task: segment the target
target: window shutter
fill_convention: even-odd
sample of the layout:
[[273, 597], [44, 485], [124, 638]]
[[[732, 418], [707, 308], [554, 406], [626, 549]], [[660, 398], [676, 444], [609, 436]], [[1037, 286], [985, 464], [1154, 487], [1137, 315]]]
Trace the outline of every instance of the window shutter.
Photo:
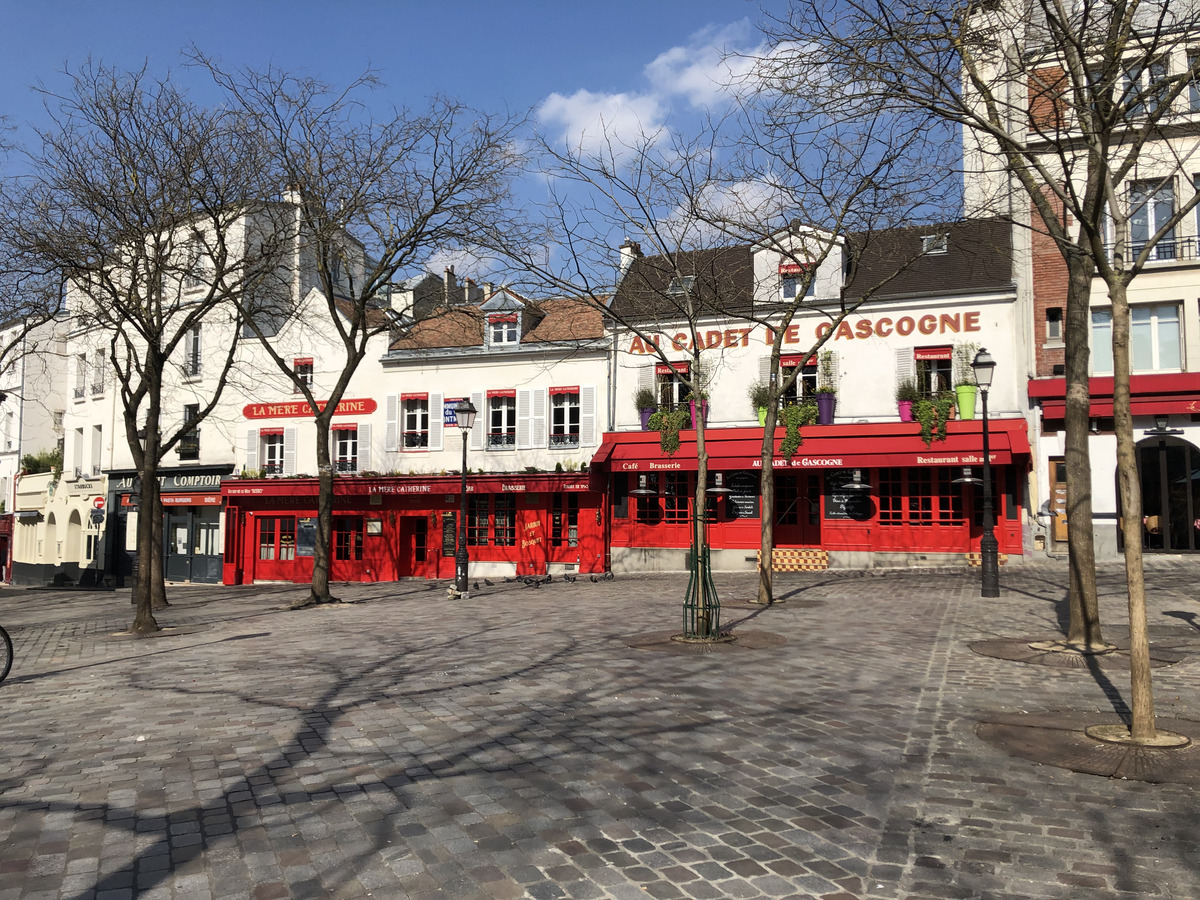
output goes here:
[[444, 395], [440, 393], [430, 393], [428, 402], [429, 422], [429, 451], [439, 451], [443, 449], [444, 433]]
[[771, 365], [772, 359], [770, 355], [760, 358], [759, 363], [759, 371], [758, 376], [760, 381], [765, 384], [769, 384], [771, 380], [772, 369]]
[[476, 420], [471, 432], [470, 441], [470, 450], [480, 450], [484, 448], [485, 435], [488, 428], [489, 410], [485, 401], [485, 396], [483, 392], [471, 393], [471, 401], [477, 412]]
[[259, 469], [258, 458], [258, 444], [259, 434], [258, 429], [248, 429], [246, 436], [246, 449], [245, 470], [250, 471]]
[[295, 475], [296, 467], [296, 443], [297, 429], [293, 427], [284, 428], [283, 467], [283, 473], [286, 477]]
[[897, 389], [902, 384], [915, 378], [915, 370], [913, 352], [912, 348], [901, 348], [895, 350], [896, 384]]
[[638, 389], [647, 389], [655, 393], [655, 367], [653, 363], [640, 368], [638, 374]]
[[[828, 386], [838, 390], [840, 383], [840, 354], [836, 351], [825, 351], [829, 353], [829, 383], [819, 385], [819, 387]], [[821, 366], [818, 364], [818, 372], [820, 373]]]
[[517, 390], [516, 403], [516, 445], [518, 449], [530, 449], [532, 445], [532, 426], [531, 397], [532, 391], [528, 389]]
[[369, 471], [371, 468], [372, 446], [371, 448], [372, 426], [369, 424], [359, 424], [357, 432], [358, 451], [357, 466], [357, 472]]
[[580, 391], [580, 445], [586, 447], [596, 445], [596, 396], [597, 392], [595, 386], [581, 386]]
[[548, 446], [548, 438], [546, 424], [547, 391], [543, 389], [532, 389], [532, 406], [530, 420], [531, 431], [530, 438], [531, 443], [534, 448], [544, 448]]
[[399, 395], [392, 394], [386, 396], [386, 410], [385, 451], [394, 452], [398, 450], [399, 418]]

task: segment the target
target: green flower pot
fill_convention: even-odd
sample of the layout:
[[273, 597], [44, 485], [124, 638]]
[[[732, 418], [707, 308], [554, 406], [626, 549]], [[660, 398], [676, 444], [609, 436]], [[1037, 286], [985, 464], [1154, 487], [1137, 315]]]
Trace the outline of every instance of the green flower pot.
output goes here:
[[974, 385], [960, 385], [955, 387], [956, 401], [959, 417], [964, 420], [973, 420], [975, 416], [975, 407], [978, 388]]

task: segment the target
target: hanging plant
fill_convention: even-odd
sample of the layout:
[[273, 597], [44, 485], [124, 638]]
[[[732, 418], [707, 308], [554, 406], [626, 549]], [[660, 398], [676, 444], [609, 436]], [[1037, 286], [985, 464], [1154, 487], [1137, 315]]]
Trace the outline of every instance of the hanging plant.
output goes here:
[[928, 448], [934, 440], [945, 441], [947, 437], [947, 425], [951, 411], [955, 404], [955, 396], [946, 390], [931, 398], [921, 399], [912, 405], [912, 416], [920, 425], [920, 436]]
[[801, 427], [813, 424], [817, 421], [818, 411], [815, 402], [807, 401], [800, 404], [791, 404], [783, 407], [780, 411], [780, 418], [785, 428], [785, 434], [778, 451], [782, 457], [790, 460], [803, 443]]
[[668, 456], [673, 456], [680, 448], [679, 432], [691, 421], [688, 410], [682, 406], [674, 410], [660, 410], [651, 415], [648, 421], [648, 428], [653, 431], [660, 431], [660, 447], [663, 453]]

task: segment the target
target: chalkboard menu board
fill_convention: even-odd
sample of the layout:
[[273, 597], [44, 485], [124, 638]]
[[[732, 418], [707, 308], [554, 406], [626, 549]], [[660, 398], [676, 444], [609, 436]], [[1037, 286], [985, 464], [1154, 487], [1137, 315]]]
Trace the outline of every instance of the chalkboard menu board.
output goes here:
[[297, 520], [296, 543], [296, 557], [313, 557], [316, 538], [316, 519], [312, 517], [301, 517]]
[[728, 518], [756, 518], [760, 515], [759, 478], [757, 471], [737, 471], [727, 475], [726, 484], [730, 491], [726, 496], [726, 514]]
[[442, 557], [454, 557], [456, 552], [456, 521], [454, 513], [448, 512], [443, 514], [442, 525]]
[[847, 519], [861, 521], [870, 519], [873, 513], [873, 503], [870, 491], [846, 489], [846, 485], [853, 481], [853, 471], [845, 469], [827, 471], [825, 475], [825, 519]]

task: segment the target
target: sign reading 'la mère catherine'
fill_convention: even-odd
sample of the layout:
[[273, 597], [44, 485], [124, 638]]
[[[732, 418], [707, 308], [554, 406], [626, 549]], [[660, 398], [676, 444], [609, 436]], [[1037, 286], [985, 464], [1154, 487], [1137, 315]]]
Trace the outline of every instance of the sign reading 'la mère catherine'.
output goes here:
[[[248, 403], [243, 410], [244, 416], [249, 419], [304, 417], [314, 415], [307, 401], [291, 401], [275, 403]], [[339, 402], [334, 411], [334, 416], [365, 415], [373, 413], [378, 407], [375, 399], [347, 399]], [[317, 404], [323, 410], [326, 405], [323, 401]]]

